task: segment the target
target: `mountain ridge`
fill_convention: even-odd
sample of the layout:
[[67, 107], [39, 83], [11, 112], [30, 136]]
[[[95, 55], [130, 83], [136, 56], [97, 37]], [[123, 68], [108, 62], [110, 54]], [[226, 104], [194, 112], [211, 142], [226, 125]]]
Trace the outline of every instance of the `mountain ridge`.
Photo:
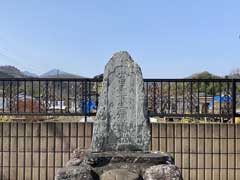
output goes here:
[[40, 75], [39, 77], [42, 78], [85, 78], [85, 77], [78, 75], [70, 73], [57, 69], [53, 69], [48, 71], [47, 72]]
[[22, 71], [14, 66], [6, 65], [2, 66], [0, 66], [0, 77], [3, 78], [33, 78], [31, 77], [38, 78], [86, 78], [86, 77], [70, 73], [58, 69], [54, 69], [47, 71], [47, 72], [40, 75], [38, 75], [29, 71]]
[[[22, 71], [17, 68], [13, 66], [7, 65], [3, 65], [5, 66], [0, 66], [0, 78], [32, 78], [30, 77], [39, 78], [84, 78], [88, 78], [83, 76], [70, 73], [57, 69], [52, 69], [40, 75], [38, 75], [29, 71]], [[187, 77], [184, 78], [187, 79], [209, 79], [232, 78], [240, 79], [240, 70], [233, 73], [233, 72], [225, 76], [219, 76], [206, 71], [195, 73]], [[103, 74], [98, 75], [94, 76], [95, 79], [102, 78]]]

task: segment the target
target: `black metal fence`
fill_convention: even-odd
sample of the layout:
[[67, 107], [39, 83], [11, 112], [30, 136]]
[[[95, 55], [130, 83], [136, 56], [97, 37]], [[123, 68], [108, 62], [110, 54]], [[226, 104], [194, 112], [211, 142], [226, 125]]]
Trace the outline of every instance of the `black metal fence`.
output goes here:
[[[15, 79], [9, 78], [0, 78], [0, 115], [39, 115], [72, 116], [90, 116], [95, 115], [98, 104], [98, 98], [101, 92], [102, 86], [102, 80], [96, 79], [59, 79], [53, 78], [49, 79], [29, 78], [22, 79], [22, 78]], [[235, 117], [239, 116], [238, 111], [238, 107], [240, 107], [240, 90], [239, 86], [240, 80], [232, 79], [144, 79], [145, 85], [145, 93], [146, 93], [149, 116], [155, 116], [173, 118], [191, 117], [198, 118], [208, 117], [209, 118], [222, 118], [235, 120]]]
[[233, 79], [145, 79], [145, 88], [148, 99], [148, 105], [149, 115], [151, 116], [170, 117], [174, 118], [183, 117], [192, 117], [200, 119], [204, 117], [210, 118], [216, 120], [222, 118], [227, 120], [232, 119], [235, 123], [235, 118], [239, 117], [238, 110], [240, 103], [239, 94], [240, 96], [239, 80]]

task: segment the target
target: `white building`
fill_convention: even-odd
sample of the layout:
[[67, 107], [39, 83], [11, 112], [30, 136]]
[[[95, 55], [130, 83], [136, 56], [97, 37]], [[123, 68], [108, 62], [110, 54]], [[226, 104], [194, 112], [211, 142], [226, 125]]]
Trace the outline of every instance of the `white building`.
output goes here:
[[0, 97], [0, 110], [3, 110], [3, 107], [5, 111], [7, 108], [7, 101], [9, 101], [5, 98], [4, 100], [3, 97]]
[[64, 110], [66, 110], [67, 106], [66, 106], [64, 101], [57, 100], [55, 101], [48, 101], [48, 105], [49, 105], [48, 109], [50, 110], [54, 110], [54, 109], [58, 111], [59, 109], [59, 111]]

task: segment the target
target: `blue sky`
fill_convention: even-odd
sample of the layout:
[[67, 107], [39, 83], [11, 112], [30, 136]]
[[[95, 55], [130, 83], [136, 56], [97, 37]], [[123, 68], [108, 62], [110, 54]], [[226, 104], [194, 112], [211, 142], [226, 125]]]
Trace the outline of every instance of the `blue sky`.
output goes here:
[[23, 70], [28, 70], [39, 74], [54, 68], [58, 68], [65, 71], [90, 77], [103, 72], [104, 66], [114, 51], [127, 50], [142, 68], [144, 77], [161, 78], [179, 78], [187, 76], [193, 73], [207, 70], [213, 73], [221, 75], [228, 74], [231, 70], [240, 66], [240, 10], [240, 1], [203, 0], [199, 1], [181, 0], [158, 0], [154, 1], [128, 0], [115, 1], [111, 0], [93, 1], [71, 0], [10, 0], [1, 2], [0, 9], [0, 65], [12, 64]]

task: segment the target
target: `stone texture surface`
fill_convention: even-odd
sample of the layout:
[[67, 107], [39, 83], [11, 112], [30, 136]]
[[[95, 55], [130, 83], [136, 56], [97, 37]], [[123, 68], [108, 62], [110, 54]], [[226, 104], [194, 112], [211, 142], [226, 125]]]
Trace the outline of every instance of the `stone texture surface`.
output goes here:
[[174, 162], [173, 158], [168, 154], [167, 153], [157, 152], [143, 152], [139, 151], [133, 152], [120, 152], [112, 151], [110, 152], [86, 152], [83, 160], [86, 164], [90, 164], [92, 166], [102, 166], [102, 163], [106, 162], [109, 163], [145, 163], [154, 165], [163, 164], [173, 164]]
[[161, 164], [165, 164], [169, 163], [170, 164], [174, 162], [172, 158], [169, 154], [163, 153], [157, 152], [159, 153], [131, 152], [119, 152], [113, 151], [115, 152], [98, 152], [100, 153], [88, 152], [86, 153], [83, 162], [86, 164], [90, 165], [97, 174], [100, 175], [104, 173], [106, 171], [114, 169], [127, 169], [140, 175], [143, 175], [143, 173], [149, 167]]
[[96, 180], [98, 179], [98, 175], [94, 172], [90, 166], [82, 163], [80, 166], [75, 166], [63, 168], [59, 170], [58, 169], [57, 176], [56, 175], [55, 180]]
[[67, 162], [66, 167], [77, 166], [78, 166], [82, 163], [82, 159], [77, 158], [73, 158], [71, 159]]
[[92, 145], [92, 150], [97, 152], [98, 151], [133, 151], [140, 150], [145, 151], [149, 150], [150, 136], [149, 122], [147, 117], [146, 100], [144, 92], [144, 84], [140, 67], [135, 63], [127, 52], [119, 52], [114, 54], [106, 66], [104, 73], [102, 94], [99, 99], [99, 104], [97, 114], [97, 120], [94, 126]]
[[126, 169], [116, 169], [108, 171], [101, 175], [100, 180], [140, 180], [140, 178], [138, 174], [134, 173], [131, 172]]
[[182, 178], [180, 170], [174, 165], [169, 165], [163, 164], [161, 165], [153, 166], [147, 169], [146, 170], [144, 176], [143, 175], [144, 180], [182, 180]]

